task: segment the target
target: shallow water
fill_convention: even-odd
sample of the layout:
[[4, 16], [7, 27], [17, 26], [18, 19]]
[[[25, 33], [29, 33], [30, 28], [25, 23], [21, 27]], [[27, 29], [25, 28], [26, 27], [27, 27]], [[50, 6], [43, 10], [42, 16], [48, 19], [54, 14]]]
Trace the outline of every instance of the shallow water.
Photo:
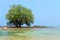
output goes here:
[[60, 40], [60, 28], [24, 28], [26, 29], [22, 28], [18, 29], [19, 28], [13, 29], [14, 28], [10, 29], [4, 30], [2, 28], [0, 31], [0, 40]]

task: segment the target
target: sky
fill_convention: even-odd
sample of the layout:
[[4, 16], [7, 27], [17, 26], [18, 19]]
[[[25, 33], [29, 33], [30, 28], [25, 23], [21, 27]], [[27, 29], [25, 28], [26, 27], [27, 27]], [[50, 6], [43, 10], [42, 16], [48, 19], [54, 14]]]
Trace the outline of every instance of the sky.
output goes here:
[[32, 10], [32, 12], [34, 15], [34, 24], [33, 25], [47, 26], [60, 26], [60, 0], [1, 0], [0, 3], [0, 25], [2, 26], [6, 26], [7, 21], [5, 17], [8, 12], [9, 9], [11, 5], [16, 4], [20, 4]]

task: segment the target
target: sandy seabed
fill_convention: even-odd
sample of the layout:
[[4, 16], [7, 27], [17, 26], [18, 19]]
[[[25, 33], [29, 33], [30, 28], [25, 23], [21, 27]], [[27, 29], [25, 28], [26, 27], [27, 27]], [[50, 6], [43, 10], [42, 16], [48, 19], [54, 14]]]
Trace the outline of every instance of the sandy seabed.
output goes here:
[[[28, 34], [25, 36], [0, 36], [0, 40], [60, 40], [60, 34], [58, 35], [44, 35], [46, 36], [42, 35], [34, 35], [36, 34], [32, 35], [28, 35]], [[27, 29], [25, 27], [24, 30], [29, 30], [31, 29]], [[7, 29], [10, 30], [18, 30], [16, 29]], [[17, 29], [19, 30], [23, 30], [23, 29]], [[46, 31], [48, 32], [47, 29]], [[49, 29], [49, 31], [50, 31], [50, 30]], [[54, 31], [53, 30], [53, 32], [54, 32]], [[56, 31], [55, 30], [55, 32], [56, 32]], [[3, 31], [3, 33], [4, 33], [4, 32]], [[38, 32], [38, 34], [39, 34], [39, 33]]]
[[0, 36], [0, 40], [60, 40], [60, 36], [52, 36], [40, 37], [20, 37], [8, 36], [6, 37], [2, 36], [1, 38]]

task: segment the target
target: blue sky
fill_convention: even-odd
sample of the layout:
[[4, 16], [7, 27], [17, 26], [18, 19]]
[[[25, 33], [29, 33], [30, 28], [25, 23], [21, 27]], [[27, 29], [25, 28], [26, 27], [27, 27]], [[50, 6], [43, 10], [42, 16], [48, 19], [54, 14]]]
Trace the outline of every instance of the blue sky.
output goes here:
[[6, 20], [5, 16], [6, 14], [7, 12], [8, 14], [8, 11], [11, 5], [14, 4], [20, 4], [26, 7], [31, 9], [33, 14], [34, 14], [34, 16], [35, 20], [33, 25], [37, 25], [46, 26], [60, 26], [60, 0], [1, 0], [0, 3], [0, 24], [1, 26], [5, 26], [7, 21]]

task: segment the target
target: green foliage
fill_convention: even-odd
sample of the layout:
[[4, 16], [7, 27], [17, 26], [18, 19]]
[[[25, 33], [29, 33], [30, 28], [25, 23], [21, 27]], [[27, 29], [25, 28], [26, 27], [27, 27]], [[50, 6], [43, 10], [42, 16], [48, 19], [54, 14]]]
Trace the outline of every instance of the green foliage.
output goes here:
[[18, 27], [19, 26], [24, 25], [22, 24], [26, 24], [28, 26], [32, 25], [30, 24], [33, 23], [34, 20], [33, 15], [31, 10], [19, 4], [20, 5], [12, 5], [7, 14], [6, 15], [7, 20], [8, 18], [9, 23], [13, 24]]

